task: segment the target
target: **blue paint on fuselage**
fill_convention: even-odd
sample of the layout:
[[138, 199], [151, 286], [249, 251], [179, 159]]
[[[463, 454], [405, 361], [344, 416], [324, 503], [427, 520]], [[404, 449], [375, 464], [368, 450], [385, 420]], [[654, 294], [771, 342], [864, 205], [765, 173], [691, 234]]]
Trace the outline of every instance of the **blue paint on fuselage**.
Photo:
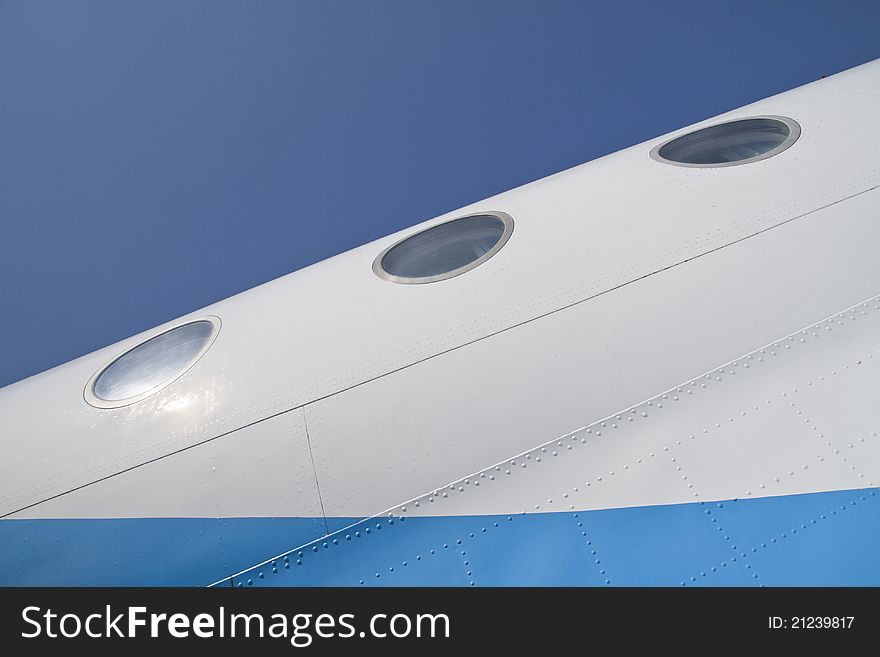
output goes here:
[[324, 534], [323, 518], [125, 518], [121, 519], [0, 519], [0, 586], [43, 586], [192, 586], [205, 585], [238, 571], [264, 558], [317, 538]]
[[723, 586], [880, 585], [880, 566], [875, 547], [880, 539], [880, 496], [875, 488], [738, 500], [587, 511], [484, 516], [408, 518], [403, 521], [384, 518], [362, 522], [270, 564], [255, 568], [223, 583], [239, 586], [294, 585], [448, 585], [657, 586], [706, 585]]
[[[204, 585], [226, 578], [225, 585], [337, 586], [597, 585], [880, 585], [880, 566], [875, 547], [880, 541], [880, 497], [875, 488], [751, 499], [587, 511], [505, 515], [354, 519], [332, 518], [331, 528], [345, 527], [325, 537], [323, 518], [0, 520], [0, 585]], [[274, 561], [229, 578], [257, 562], [307, 543]]]

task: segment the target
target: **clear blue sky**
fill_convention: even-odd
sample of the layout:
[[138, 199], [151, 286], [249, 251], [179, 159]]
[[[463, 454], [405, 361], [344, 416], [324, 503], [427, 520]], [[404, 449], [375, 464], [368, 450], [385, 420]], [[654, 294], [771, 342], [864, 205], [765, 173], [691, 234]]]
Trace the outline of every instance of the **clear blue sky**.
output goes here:
[[228, 296], [438, 214], [744, 104], [880, 57], [880, 1], [558, 1], [225, 1], [221, 0], [0, 2], [0, 387]]

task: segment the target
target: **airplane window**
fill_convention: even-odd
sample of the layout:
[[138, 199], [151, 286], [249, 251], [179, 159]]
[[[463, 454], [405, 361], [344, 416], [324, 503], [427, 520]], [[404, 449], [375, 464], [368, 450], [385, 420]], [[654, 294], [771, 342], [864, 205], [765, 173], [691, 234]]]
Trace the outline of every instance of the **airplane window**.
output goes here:
[[688, 167], [722, 167], [748, 163], [772, 157], [791, 146], [800, 136], [800, 125], [787, 117], [756, 117], [732, 121], [700, 129], [669, 141], [653, 149], [650, 156], [656, 160]]
[[[121, 406], [118, 402], [132, 403], [152, 394], [171, 383], [186, 371], [209, 347], [219, 327], [219, 320], [212, 319], [194, 321], [174, 328], [149, 339], [126, 352], [100, 371], [86, 389], [86, 399], [95, 406]], [[108, 404], [103, 402], [117, 402]]]
[[453, 277], [465, 272], [485, 262], [503, 247], [513, 230], [513, 219], [503, 212], [491, 212], [462, 217], [429, 228], [409, 237], [386, 249], [374, 262], [373, 269], [379, 277], [398, 283], [428, 283]]

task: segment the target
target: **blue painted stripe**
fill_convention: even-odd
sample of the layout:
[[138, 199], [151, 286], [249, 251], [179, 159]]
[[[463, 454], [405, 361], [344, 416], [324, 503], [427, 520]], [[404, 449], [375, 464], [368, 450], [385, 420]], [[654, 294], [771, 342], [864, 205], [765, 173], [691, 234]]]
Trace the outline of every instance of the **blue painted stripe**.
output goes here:
[[[276, 519], [0, 520], [0, 584], [208, 584], [288, 547], [317, 539], [313, 544], [225, 583], [245, 586], [362, 585], [651, 585], [880, 585], [880, 566], [875, 547], [880, 541], [880, 496], [875, 488], [744, 500], [590, 511], [512, 515], [360, 520], [338, 533], [322, 537], [321, 519], [281, 518]], [[351, 524], [354, 520], [335, 518], [335, 526]]]
[[146, 518], [142, 519], [0, 519], [0, 585], [5, 586], [188, 586], [207, 585], [269, 556], [324, 535], [323, 518]]
[[880, 585], [880, 566], [875, 547], [880, 539], [880, 499], [875, 488], [744, 500], [576, 512], [491, 516], [447, 517], [370, 520], [289, 556], [285, 569], [283, 559], [276, 561], [275, 573], [271, 567], [255, 568], [229, 582], [238, 585], [493, 585], [624, 585], [671, 586], [690, 585], [741, 586], [758, 585]]

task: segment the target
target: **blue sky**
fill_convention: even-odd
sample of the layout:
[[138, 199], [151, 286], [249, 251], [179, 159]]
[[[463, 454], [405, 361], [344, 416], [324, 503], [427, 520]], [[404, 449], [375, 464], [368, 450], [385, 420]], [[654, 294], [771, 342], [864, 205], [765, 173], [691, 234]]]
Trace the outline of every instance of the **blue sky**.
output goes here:
[[0, 1], [0, 387], [208, 304], [438, 214], [719, 113], [880, 57], [880, 3], [872, 1], [581, 1], [222, 1]]

